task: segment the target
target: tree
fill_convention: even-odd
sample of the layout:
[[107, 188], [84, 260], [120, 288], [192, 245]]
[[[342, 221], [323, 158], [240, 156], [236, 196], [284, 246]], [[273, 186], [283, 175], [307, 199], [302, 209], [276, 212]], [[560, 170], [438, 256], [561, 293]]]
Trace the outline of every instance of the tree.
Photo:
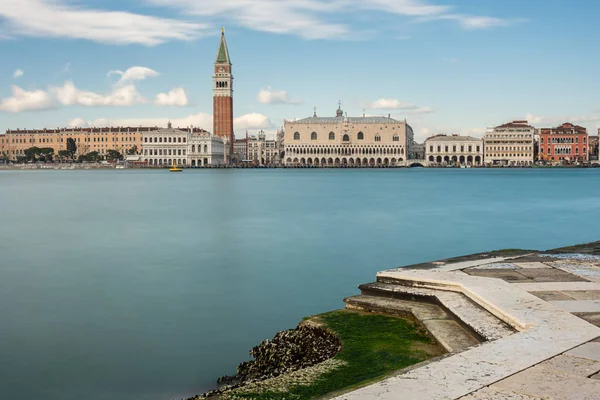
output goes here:
[[92, 152], [86, 154], [85, 156], [88, 162], [97, 162], [102, 160], [102, 156], [96, 151], [92, 151]]
[[70, 151], [64, 150], [60, 150], [58, 153], [58, 157], [62, 160], [72, 157], [71, 156], [69, 152]]
[[106, 159], [109, 161], [118, 161], [123, 160], [123, 156], [120, 152], [116, 150], [111, 149], [107, 151], [106, 155]]
[[40, 148], [34, 146], [27, 149], [24, 152], [25, 159], [28, 161], [35, 162], [40, 153]]
[[138, 150], [137, 147], [137, 145], [134, 145], [132, 148], [127, 151], [127, 154], [130, 155], [136, 155]]
[[40, 155], [39, 160], [41, 161], [48, 162], [52, 162], [53, 160], [54, 153], [54, 149], [50, 147], [40, 148]]
[[74, 139], [69, 137], [68, 139], [67, 137], [66, 148], [66, 149], [69, 154], [71, 158], [73, 158], [77, 150], [77, 146], [75, 141]]

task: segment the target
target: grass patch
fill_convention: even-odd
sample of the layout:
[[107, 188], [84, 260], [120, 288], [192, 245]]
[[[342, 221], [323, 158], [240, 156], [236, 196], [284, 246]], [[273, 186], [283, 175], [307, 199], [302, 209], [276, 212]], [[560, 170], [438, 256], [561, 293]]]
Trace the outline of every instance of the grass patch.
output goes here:
[[312, 384], [291, 386], [287, 392], [235, 393], [235, 398], [262, 400], [309, 399], [323, 396], [330, 393], [352, 388], [377, 380], [392, 372], [409, 366], [441, 354], [443, 352], [435, 342], [428, 336], [412, 320], [346, 310], [339, 310], [308, 318], [334, 332], [342, 340], [342, 350], [333, 358], [343, 361], [342, 365], [319, 376]]

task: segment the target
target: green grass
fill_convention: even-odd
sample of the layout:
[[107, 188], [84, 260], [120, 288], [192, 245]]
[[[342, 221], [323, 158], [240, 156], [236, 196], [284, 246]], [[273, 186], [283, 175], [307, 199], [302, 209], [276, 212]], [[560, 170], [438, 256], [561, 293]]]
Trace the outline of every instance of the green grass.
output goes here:
[[309, 318], [324, 325], [338, 336], [342, 341], [342, 350], [334, 357], [347, 363], [346, 364], [324, 374], [315, 382], [308, 386], [294, 386], [288, 392], [282, 393], [277, 392], [237, 394], [236, 397], [259, 400], [310, 399], [323, 396], [329, 393], [351, 388], [376, 380], [392, 372], [412, 365], [443, 353], [439, 347], [411, 320], [374, 314], [368, 314], [345, 310], [338, 310]]

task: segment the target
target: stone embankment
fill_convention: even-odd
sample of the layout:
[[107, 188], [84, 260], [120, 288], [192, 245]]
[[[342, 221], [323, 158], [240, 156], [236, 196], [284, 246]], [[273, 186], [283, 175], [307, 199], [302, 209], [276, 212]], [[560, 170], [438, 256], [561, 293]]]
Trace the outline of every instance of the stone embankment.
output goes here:
[[273, 339], [264, 341], [250, 351], [253, 360], [241, 362], [237, 368], [237, 374], [233, 376], [222, 376], [216, 381], [221, 387], [215, 390], [187, 399], [192, 400], [215, 397], [237, 388], [278, 377], [282, 375], [317, 365], [335, 356], [341, 350], [341, 341], [331, 332], [320, 327], [301, 323], [297, 328], [278, 332]]

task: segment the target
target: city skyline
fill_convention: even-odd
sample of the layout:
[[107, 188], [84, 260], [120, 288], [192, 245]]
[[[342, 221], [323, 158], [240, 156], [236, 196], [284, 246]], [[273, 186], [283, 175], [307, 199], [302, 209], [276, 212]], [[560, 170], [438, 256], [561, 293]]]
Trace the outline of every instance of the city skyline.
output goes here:
[[553, 127], [567, 121], [582, 125], [593, 135], [600, 126], [600, 107], [594, 97], [595, 56], [586, 54], [597, 36], [583, 30], [561, 28], [566, 16], [584, 26], [592, 23], [596, 4], [575, 6], [565, 1], [547, 3], [509, 1], [483, 5], [472, 1], [376, 0], [366, 4], [345, 0], [327, 2], [309, 1], [274, 2], [249, 0], [241, 4], [224, 1], [216, 5], [181, 0], [166, 2], [161, 0], [117, 2], [52, 2], [45, 0], [4, 1], [0, 8], [0, 40], [6, 60], [0, 68], [0, 130], [92, 125], [165, 126], [169, 118], [175, 126], [194, 126], [212, 130], [212, 72], [221, 25], [225, 27], [235, 75], [234, 125], [238, 138], [247, 130], [263, 130], [271, 135], [288, 119], [309, 117], [316, 106], [318, 116], [333, 116], [339, 99], [347, 115], [388, 115], [410, 123], [418, 141], [440, 132], [482, 136], [487, 128], [515, 119], [526, 119], [535, 127]]

